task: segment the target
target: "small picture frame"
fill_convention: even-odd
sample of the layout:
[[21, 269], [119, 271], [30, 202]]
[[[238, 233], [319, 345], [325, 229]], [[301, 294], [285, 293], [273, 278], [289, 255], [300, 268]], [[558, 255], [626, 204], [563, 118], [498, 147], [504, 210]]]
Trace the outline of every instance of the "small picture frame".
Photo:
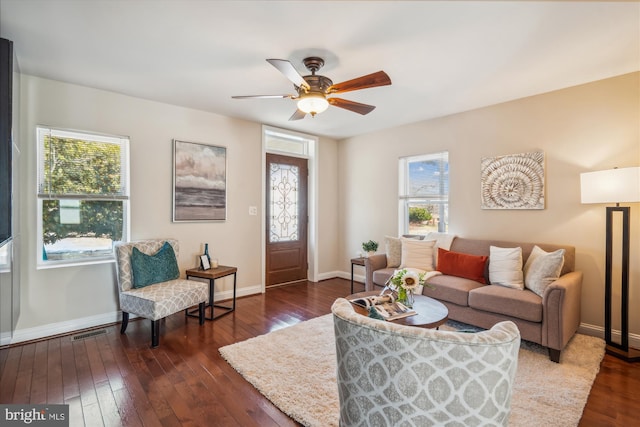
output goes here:
[[201, 262], [201, 266], [203, 270], [209, 270], [211, 267], [209, 260], [207, 256], [208, 255], [201, 255], [200, 258]]

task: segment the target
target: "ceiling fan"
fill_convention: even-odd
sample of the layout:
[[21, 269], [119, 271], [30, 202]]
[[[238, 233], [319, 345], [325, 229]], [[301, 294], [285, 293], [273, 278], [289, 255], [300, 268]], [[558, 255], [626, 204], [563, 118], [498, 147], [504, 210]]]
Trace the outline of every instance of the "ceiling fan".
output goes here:
[[376, 106], [369, 105], [334, 97], [327, 96], [350, 91], [388, 85], [392, 84], [390, 78], [383, 70], [340, 83], [334, 84], [330, 78], [315, 73], [324, 65], [324, 59], [317, 57], [309, 57], [302, 60], [305, 67], [312, 73], [303, 77], [288, 60], [276, 59], [267, 59], [267, 61], [276, 68], [293, 83], [297, 94], [273, 95], [261, 95], [233, 96], [234, 99], [263, 98], [286, 98], [296, 100], [298, 109], [288, 120], [298, 120], [303, 118], [308, 114], [313, 116], [326, 110], [330, 104], [331, 105], [364, 115], [371, 112]]

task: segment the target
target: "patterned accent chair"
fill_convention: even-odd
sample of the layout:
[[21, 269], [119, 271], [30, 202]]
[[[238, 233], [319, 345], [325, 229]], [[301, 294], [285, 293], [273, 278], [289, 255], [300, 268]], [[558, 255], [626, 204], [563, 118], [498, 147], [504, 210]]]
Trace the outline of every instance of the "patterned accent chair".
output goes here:
[[340, 407], [340, 427], [360, 426], [507, 426], [520, 343], [520, 334], [515, 324], [509, 320], [499, 323], [489, 330], [475, 333], [453, 332], [407, 326], [370, 318], [356, 313], [348, 300], [340, 298], [332, 305], [337, 355], [337, 378]]
[[134, 246], [144, 254], [152, 255], [158, 252], [166, 241], [171, 245], [177, 259], [179, 247], [177, 240], [167, 239], [158, 239], [115, 244], [117, 267], [117, 276], [120, 306], [122, 314], [121, 334], [124, 334], [128, 325], [129, 315], [133, 314], [151, 320], [151, 346], [156, 348], [159, 344], [159, 333], [160, 319], [183, 310], [187, 313], [187, 309], [198, 304], [200, 326], [204, 324], [205, 303], [208, 299], [208, 285], [202, 282], [190, 280], [178, 279], [157, 283], [139, 288], [133, 288], [133, 277], [131, 261], [131, 256]]

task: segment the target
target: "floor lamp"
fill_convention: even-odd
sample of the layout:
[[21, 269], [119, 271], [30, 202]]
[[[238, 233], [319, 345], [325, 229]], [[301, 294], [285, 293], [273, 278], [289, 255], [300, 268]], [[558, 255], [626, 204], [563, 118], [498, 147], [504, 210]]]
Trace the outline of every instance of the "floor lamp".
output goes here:
[[[606, 244], [605, 267], [605, 337], [607, 353], [630, 362], [640, 362], [640, 350], [629, 347], [628, 315], [629, 311], [629, 274], [630, 222], [630, 207], [619, 207], [620, 202], [631, 203], [640, 201], [640, 167], [623, 168], [584, 173], [581, 174], [581, 203], [616, 203], [615, 207], [607, 206], [606, 211]], [[612, 295], [613, 257], [613, 221], [614, 215], [621, 215], [622, 234], [620, 238], [621, 242], [621, 299], [620, 303], [621, 339], [620, 343], [612, 341]]]

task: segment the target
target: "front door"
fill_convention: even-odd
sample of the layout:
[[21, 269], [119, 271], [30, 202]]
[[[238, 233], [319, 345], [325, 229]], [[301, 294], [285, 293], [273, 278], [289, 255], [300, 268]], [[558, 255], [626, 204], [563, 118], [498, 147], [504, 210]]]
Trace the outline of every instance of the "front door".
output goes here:
[[267, 153], [266, 158], [266, 225], [266, 286], [271, 286], [279, 284], [303, 280], [307, 279], [307, 226], [308, 222], [307, 207], [307, 187], [308, 173], [307, 160], [299, 158]]

